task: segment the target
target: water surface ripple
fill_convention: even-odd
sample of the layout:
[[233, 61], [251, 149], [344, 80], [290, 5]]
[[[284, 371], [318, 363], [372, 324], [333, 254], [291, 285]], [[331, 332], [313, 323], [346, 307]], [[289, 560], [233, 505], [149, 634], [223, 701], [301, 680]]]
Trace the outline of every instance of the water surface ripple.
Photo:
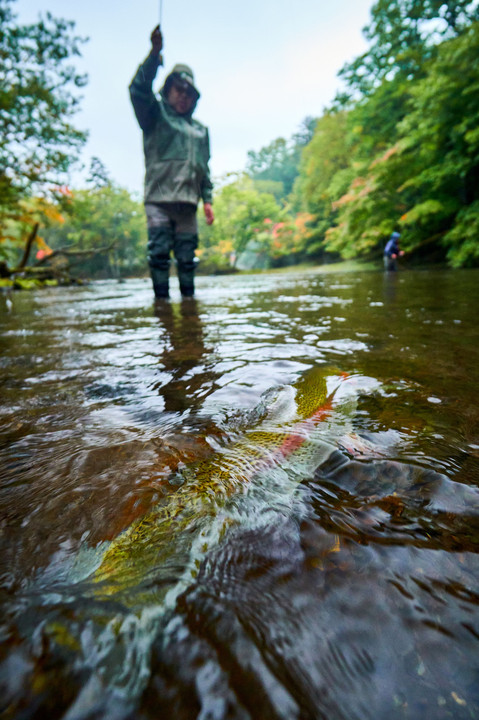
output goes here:
[[153, 306], [149, 281], [135, 280], [0, 296], [2, 343], [0, 386], [0, 714], [2, 718], [157, 718], [229, 720], [479, 718], [479, 588], [478, 271], [333, 273], [304, 271], [198, 279], [197, 299], [181, 300], [175, 287], [171, 301]]

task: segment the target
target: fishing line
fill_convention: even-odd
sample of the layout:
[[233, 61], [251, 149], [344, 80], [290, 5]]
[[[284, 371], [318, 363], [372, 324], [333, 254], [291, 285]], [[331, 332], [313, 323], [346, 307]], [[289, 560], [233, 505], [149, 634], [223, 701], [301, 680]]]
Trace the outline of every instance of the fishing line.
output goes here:
[[[158, 27], [161, 33], [162, 29], [162, 25], [163, 5], [163, 0], [159, 0], [159, 23]], [[159, 59], [160, 65], [164, 64], [163, 54], [161, 53], [160, 52]]]

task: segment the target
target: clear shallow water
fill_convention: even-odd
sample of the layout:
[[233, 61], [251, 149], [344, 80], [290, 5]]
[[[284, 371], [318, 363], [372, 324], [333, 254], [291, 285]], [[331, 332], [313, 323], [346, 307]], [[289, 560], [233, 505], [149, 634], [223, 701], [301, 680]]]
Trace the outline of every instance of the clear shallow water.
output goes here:
[[[392, 275], [296, 273], [198, 279], [197, 301], [181, 301], [174, 291], [172, 301], [154, 308], [148, 281], [131, 281], [0, 297], [1, 354], [0, 597], [1, 606], [0, 711], [7, 717], [332, 718], [479, 718], [479, 589], [478, 272], [426, 271]], [[301, 387], [308, 397], [316, 395], [325, 412], [305, 426], [297, 419], [289, 386]], [[261, 393], [280, 385], [285, 407], [270, 419]]]

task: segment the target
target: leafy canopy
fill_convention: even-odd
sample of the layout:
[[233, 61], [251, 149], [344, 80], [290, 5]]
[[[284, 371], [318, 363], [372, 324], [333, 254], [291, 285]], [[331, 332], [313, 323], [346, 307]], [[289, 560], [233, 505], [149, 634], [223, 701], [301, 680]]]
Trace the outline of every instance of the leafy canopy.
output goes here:
[[48, 13], [35, 24], [19, 25], [12, 9], [15, 0], [0, 0], [0, 223], [15, 210], [17, 201], [28, 194], [44, 192], [50, 185], [64, 182], [63, 174], [77, 158], [79, 150], [86, 139], [86, 134], [74, 128], [70, 121], [78, 109], [80, 100], [77, 91], [85, 85], [86, 77], [77, 73], [70, 61], [72, 57], [79, 56], [82, 40], [73, 34], [74, 23], [61, 19], [55, 19]]
[[[117, 277], [146, 271], [146, 223], [142, 203], [131, 196], [126, 189], [118, 187], [109, 181], [99, 183], [95, 180], [91, 189], [74, 190], [64, 194], [58, 193], [56, 207], [61, 211], [61, 222], [50, 221], [44, 233], [49, 246], [54, 250], [59, 248], [67, 249], [69, 253], [91, 251], [91, 256], [78, 255], [81, 264], [75, 266], [75, 272], [84, 276], [112, 275]], [[93, 168], [104, 176], [104, 167], [98, 161], [93, 163]], [[74, 256], [71, 262], [75, 262]]]
[[352, 93], [364, 97], [373, 94], [384, 79], [392, 79], [397, 73], [408, 80], [422, 75], [423, 63], [434, 55], [436, 45], [443, 40], [459, 35], [473, 22], [479, 18], [479, 8], [476, 0], [377, 0], [371, 11], [371, 22], [364, 30], [365, 37], [370, 43], [369, 50], [351, 63], [344, 66], [340, 73]]
[[389, 234], [395, 229], [402, 230], [402, 248], [420, 257], [446, 258], [455, 267], [479, 264], [479, 133], [476, 126], [479, 113], [479, 81], [477, 60], [479, 53], [479, 3], [462, 0], [458, 2], [438, 2], [431, 0], [380, 0], [373, 6], [371, 23], [366, 30], [371, 49], [342, 71], [351, 91], [348, 99], [336, 104], [319, 119], [314, 137], [304, 150], [295, 192], [301, 199], [303, 208], [313, 215], [306, 251], [310, 254], [321, 248], [346, 258], [372, 254], [379, 257]]
[[258, 151], [249, 151], [246, 172], [254, 181], [262, 183], [262, 188], [266, 189], [266, 182], [275, 183], [274, 187], [270, 184], [269, 188], [278, 201], [288, 197], [292, 190], [295, 179], [298, 175], [302, 149], [309, 143], [313, 136], [317, 118], [306, 117], [301, 124], [299, 130], [288, 140], [279, 137]]

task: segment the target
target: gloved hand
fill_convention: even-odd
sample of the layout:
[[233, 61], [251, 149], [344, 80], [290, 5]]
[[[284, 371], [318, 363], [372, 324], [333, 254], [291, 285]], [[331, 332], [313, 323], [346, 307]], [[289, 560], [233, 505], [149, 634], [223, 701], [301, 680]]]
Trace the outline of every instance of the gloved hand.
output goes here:
[[152, 32], [150, 38], [152, 47], [151, 54], [159, 55], [163, 47], [163, 40], [161, 31], [159, 26], [156, 26]]
[[204, 212], [206, 220], [207, 225], [212, 225], [214, 221], [214, 215], [211, 203], [204, 203]]

